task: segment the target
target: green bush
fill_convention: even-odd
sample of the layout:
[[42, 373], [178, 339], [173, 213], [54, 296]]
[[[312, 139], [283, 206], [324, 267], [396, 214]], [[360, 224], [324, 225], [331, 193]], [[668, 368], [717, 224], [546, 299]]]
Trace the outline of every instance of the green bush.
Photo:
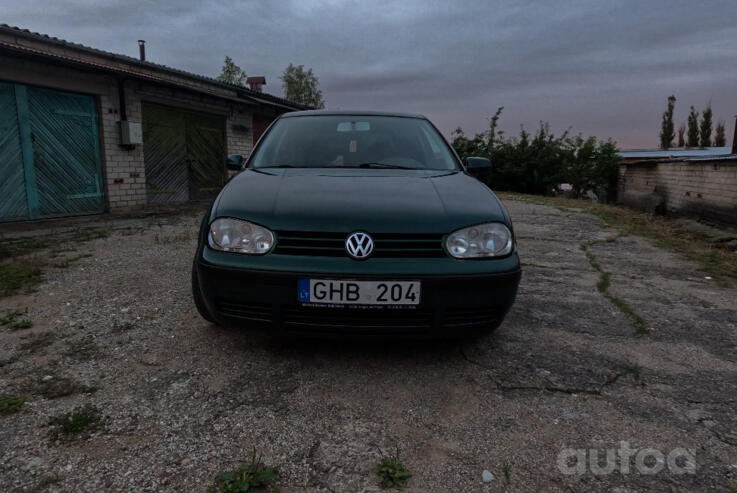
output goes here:
[[559, 136], [553, 135], [548, 124], [542, 122], [535, 133], [531, 134], [522, 128], [518, 137], [505, 138], [502, 132], [497, 132], [497, 123], [503, 108], [499, 108], [492, 118], [489, 130], [468, 138], [459, 127], [453, 134], [452, 145], [462, 159], [471, 156], [489, 157], [493, 169], [486, 183], [493, 189], [532, 194], [548, 195], [555, 192], [559, 184], [568, 183], [573, 187], [572, 194], [578, 198], [593, 193], [601, 202], [613, 202], [616, 197], [620, 157], [615, 143], [611, 141], [597, 141], [596, 137], [570, 136], [567, 131]]

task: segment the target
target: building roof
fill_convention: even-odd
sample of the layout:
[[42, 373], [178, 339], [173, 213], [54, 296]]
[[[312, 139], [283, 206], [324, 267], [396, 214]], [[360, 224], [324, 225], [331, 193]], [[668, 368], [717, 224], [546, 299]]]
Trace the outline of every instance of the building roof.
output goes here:
[[[85, 65], [100, 70], [148, 79], [156, 79], [150, 76], [150, 72], [174, 76], [213, 86], [231, 90], [236, 92], [238, 98], [265, 104], [270, 104], [294, 110], [310, 109], [309, 106], [241, 86], [220, 81], [213, 78], [120, 54], [105, 51], [6, 24], [0, 24], [0, 34], [4, 33], [9, 35], [68, 49], [61, 54], [43, 50], [33, 43], [9, 42], [0, 39], [0, 47], [15, 52], [57, 59], [62, 62], [79, 65]], [[85, 58], [75, 57], [75, 51], [97, 56], [111, 63], [97, 63]], [[197, 90], [196, 87], [186, 86], [187, 88]], [[173, 83], [170, 79], [166, 83]]]
[[712, 158], [732, 155], [732, 147], [710, 147], [706, 148], [678, 148], [647, 150], [623, 150], [618, 153], [624, 159], [667, 159], [690, 158]]

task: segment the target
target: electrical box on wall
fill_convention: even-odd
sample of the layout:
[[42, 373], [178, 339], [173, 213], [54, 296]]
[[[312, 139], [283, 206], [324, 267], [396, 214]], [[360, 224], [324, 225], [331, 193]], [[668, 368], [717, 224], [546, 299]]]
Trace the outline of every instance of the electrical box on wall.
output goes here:
[[142, 127], [141, 123], [137, 123], [128, 121], [121, 121], [119, 122], [121, 138], [121, 145], [129, 145], [142, 144], [143, 140]]

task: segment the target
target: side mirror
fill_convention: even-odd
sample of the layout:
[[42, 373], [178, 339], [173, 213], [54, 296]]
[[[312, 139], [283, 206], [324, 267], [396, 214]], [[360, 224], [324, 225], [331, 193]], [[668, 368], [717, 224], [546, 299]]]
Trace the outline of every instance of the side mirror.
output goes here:
[[480, 157], [468, 157], [466, 160], [466, 165], [468, 172], [474, 175], [478, 175], [487, 173], [491, 171], [491, 163], [488, 158]]
[[227, 169], [235, 171], [240, 171], [243, 163], [243, 159], [242, 155], [238, 154], [232, 154], [228, 156], [226, 162]]

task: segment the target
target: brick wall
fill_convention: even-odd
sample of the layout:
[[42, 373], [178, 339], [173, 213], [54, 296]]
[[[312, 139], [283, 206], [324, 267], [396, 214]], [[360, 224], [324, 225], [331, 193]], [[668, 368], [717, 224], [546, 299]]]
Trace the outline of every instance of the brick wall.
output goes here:
[[706, 161], [654, 162], [645, 161], [622, 164], [620, 168], [620, 175], [618, 201], [625, 205], [649, 211], [656, 211], [679, 215], [696, 216], [724, 223], [737, 224], [737, 156], [735, 159]]

